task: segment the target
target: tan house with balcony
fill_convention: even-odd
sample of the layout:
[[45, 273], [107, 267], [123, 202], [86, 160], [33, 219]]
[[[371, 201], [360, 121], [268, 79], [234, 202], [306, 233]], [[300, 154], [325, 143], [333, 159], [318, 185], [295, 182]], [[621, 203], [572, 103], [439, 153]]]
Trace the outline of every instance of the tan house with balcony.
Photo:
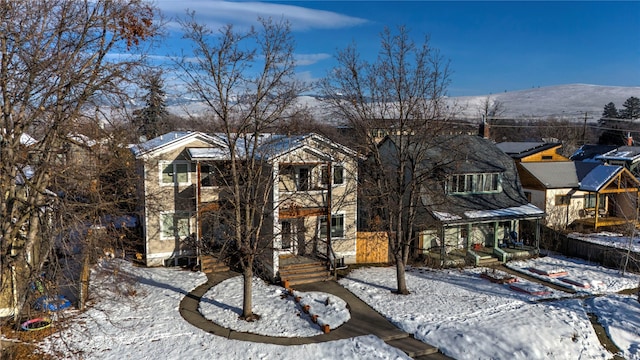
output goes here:
[[[270, 189], [263, 189], [269, 200], [264, 217], [264, 237], [271, 239], [271, 243], [261, 257], [258, 266], [266, 276], [272, 279], [278, 279], [281, 259], [292, 256], [318, 257], [353, 264], [356, 258], [357, 186], [357, 161], [355, 152], [318, 134], [293, 135], [266, 134], [261, 136], [254, 156], [263, 164]], [[195, 132], [173, 132], [132, 147], [140, 177], [139, 191], [146, 264], [152, 266], [178, 264], [196, 261], [200, 251], [193, 243], [214, 243], [222, 239], [227, 228], [224, 222], [225, 201], [230, 195], [225, 167], [229, 164], [227, 141], [224, 135]]]
[[518, 164], [519, 173], [524, 191], [530, 202], [546, 212], [545, 221], [547, 226], [559, 229], [563, 229], [571, 226], [579, 228], [596, 230], [600, 228], [625, 225], [637, 222], [638, 210], [638, 189], [640, 183], [629, 170], [622, 166], [606, 165], [594, 162], [566, 161], [562, 162], [531, 162]]

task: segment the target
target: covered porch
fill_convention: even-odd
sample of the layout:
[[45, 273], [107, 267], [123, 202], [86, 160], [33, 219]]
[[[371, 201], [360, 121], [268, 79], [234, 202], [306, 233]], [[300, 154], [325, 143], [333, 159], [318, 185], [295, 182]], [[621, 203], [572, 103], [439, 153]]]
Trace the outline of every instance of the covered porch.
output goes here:
[[638, 194], [640, 186], [640, 181], [625, 168], [616, 166], [602, 166], [591, 172], [581, 181], [580, 190], [588, 192], [580, 218], [575, 220], [572, 225], [579, 230], [592, 230], [596, 231], [600, 228], [627, 226], [633, 227], [637, 224], [639, 207]]
[[418, 246], [419, 253], [425, 256], [427, 261], [432, 264], [447, 267], [469, 264], [479, 266], [501, 263], [514, 259], [533, 257], [539, 254], [541, 212], [537, 214], [518, 218], [484, 220], [484, 222], [476, 222], [443, 224], [440, 229], [427, 230], [420, 232]]

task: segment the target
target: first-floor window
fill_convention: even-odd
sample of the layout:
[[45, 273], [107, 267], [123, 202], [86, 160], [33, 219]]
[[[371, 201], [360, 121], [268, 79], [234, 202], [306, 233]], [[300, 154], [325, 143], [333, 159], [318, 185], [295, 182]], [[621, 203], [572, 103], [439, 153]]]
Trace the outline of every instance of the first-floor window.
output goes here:
[[591, 209], [595, 209], [596, 207], [596, 196], [599, 196], [598, 203], [599, 208], [604, 209], [605, 207], [605, 201], [606, 203], [605, 195], [597, 195], [593, 193], [591, 193], [584, 196], [584, 208]]
[[[332, 215], [331, 220], [331, 238], [340, 238], [344, 237], [344, 214], [335, 214], [337, 215]], [[319, 227], [320, 225], [319, 233], [321, 237], [326, 237], [327, 233], [327, 218], [328, 217], [324, 216], [319, 218]]]
[[190, 235], [190, 217], [188, 213], [184, 212], [178, 212], [176, 213], [165, 213], [161, 214], [160, 225], [160, 234], [161, 239], [174, 239], [176, 238], [183, 239]]
[[570, 195], [556, 195], [555, 198], [555, 205], [560, 205], [565, 206], [570, 205], [571, 197]]

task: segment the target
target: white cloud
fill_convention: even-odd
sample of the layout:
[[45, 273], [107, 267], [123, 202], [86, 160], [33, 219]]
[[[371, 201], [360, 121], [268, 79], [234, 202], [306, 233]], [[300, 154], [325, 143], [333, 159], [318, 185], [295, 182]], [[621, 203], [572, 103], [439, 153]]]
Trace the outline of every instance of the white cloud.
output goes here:
[[326, 53], [319, 53], [315, 54], [296, 54], [295, 57], [296, 65], [301, 66], [306, 66], [315, 64], [320, 61], [327, 59], [331, 57], [331, 55]]
[[291, 5], [260, 2], [242, 2], [199, 0], [185, 0], [179, 1], [169, 0], [157, 1], [157, 5], [167, 17], [171, 19], [170, 27], [177, 27], [174, 19], [184, 17], [186, 8], [196, 12], [197, 21], [207, 23], [213, 28], [218, 28], [222, 25], [229, 23], [239, 26], [248, 25], [254, 23], [258, 16], [276, 19], [286, 19], [290, 22], [294, 31], [301, 31], [313, 29], [323, 29], [351, 27], [365, 23], [366, 19], [348, 16], [334, 12], [314, 9]]

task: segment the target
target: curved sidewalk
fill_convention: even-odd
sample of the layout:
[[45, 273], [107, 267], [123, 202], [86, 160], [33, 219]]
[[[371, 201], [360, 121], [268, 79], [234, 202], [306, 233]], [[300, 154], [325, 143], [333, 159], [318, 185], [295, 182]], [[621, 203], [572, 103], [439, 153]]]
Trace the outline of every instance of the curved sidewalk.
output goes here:
[[402, 331], [388, 321], [373, 309], [350, 292], [334, 281], [328, 281], [295, 286], [295, 289], [303, 292], [314, 291], [326, 292], [339, 297], [348, 304], [351, 314], [351, 319], [336, 329], [332, 329], [329, 334], [322, 334], [310, 337], [274, 337], [231, 330], [218, 325], [207, 319], [198, 311], [199, 303], [203, 295], [212, 287], [225, 280], [240, 275], [234, 272], [208, 273], [208, 281], [187, 294], [180, 304], [179, 311], [183, 318], [193, 325], [207, 332], [230, 339], [281, 345], [298, 345], [325, 342], [367, 335], [375, 335], [390, 345], [398, 348], [410, 356], [422, 359], [446, 359], [447, 357], [438, 352], [437, 348], [412, 338], [408, 333]]

